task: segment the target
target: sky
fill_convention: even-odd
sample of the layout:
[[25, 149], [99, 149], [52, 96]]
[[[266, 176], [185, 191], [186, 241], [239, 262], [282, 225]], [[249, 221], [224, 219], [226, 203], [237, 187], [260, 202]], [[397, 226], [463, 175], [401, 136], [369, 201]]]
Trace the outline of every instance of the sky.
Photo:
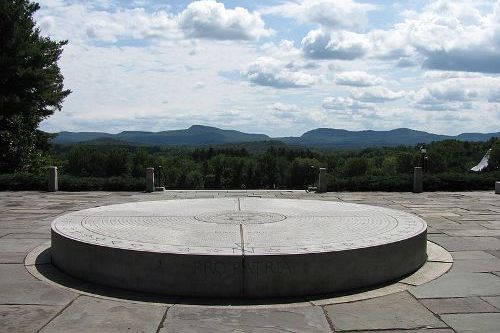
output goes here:
[[99, 131], [114, 133], [126, 130], [158, 131], [184, 128], [198, 124], [274, 136], [296, 136], [318, 127], [339, 128], [351, 130], [386, 130], [404, 127], [436, 133], [454, 135], [465, 132], [500, 132], [500, 0], [368, 1], [343, 0], [217, 1], [208, 0], [194, 1], [39, 0], [41, 8], [34, 17], [42, 34], [56, 40], [68, 40], [59, 63], [65, 79], [65, 87], [72, 90], [61, 110], [42, 122], [41, 129], [51, 132], [66, 131]]

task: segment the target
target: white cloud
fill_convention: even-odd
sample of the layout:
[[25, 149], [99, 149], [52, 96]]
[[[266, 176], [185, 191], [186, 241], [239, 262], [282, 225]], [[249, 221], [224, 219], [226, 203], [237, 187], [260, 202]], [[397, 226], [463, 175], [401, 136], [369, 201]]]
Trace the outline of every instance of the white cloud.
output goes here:
[[299, 119], [308, 118], [308, 113], [303, 111], [300, 107], [294, 104], [290, 104], [279, 102], [277, 102], [267, 107], [272, 110], [272, 114], [278, 119]]
[[483, 13], [478, 9], [480, 2], [468, 2], [444, 0], [440, 0], [427, 5], [421, 12], [408, 12], [404, 20], [396, 24], [390, 30], [374, 30], [367, 34], [373, 46], [371, 55], [386, 58], [416, 57], [421, 59], [421, 63], [424, 68], [436, 70], [494, 73], [500, 73], [500, 45], [498, 37], [500, 33], [500, 1], [497, 1], [493, 12]]
[[500, 85], [500, 77], [481, 76], [479, 77], [453, 78], [428, 84], [412, 93], [409, 97], [413, 105], [417, 108], [427, 110], [459, 110], [476, 108], [476, 106], [480, 106], [485, 110], [492, 107], [485, 104], [486, 102], [495, 103]]
[[313, 75], [291, 68], [287, 68], [287, 63], [277, 59], [269, 57], [259, 57], [256, 61], [252, 62], [241, 74], [247, 79], [253, 83], [258, 85], [275, 87], [276, 88], [295, 88], [311, 86], [315, 82], [315, 78]]
[[224, 40], [253, 40], [272, 35], [272, 30], [265, 28], [265, 24], [258, 13], [251, 13], [246, 9], [241, 7], [237, 7], [233, 9], [226, 9], [223, 3], [210, 0], [203, 0], [190, 3], [184, 11], [179, 16], [179, 25], [188, 37]]
[[[189, 127], [193, 122], [268, 133], [295, 134], [312, 128], [331, 126], [352, 129], [410, 127], [445, 133], [464, 131], [498, 131], [500, 114], [500, 76], [491, 73], [499, 73], [500, 28], [500, 0], [494, 5], [492, 1], [436, 1], [424, 6], [420, 1], [409, 11], [393, 16], [394, 7], [388, 10], [387, 22], [379, 22], [385, 12], [376, 13], [377, 19], [365, 24], [365, 14], [375, 6], [353, 1], [315, 0], [276, 0], [263, 11], [254, 4], [238, 9], [213, 1], [207, 1], [167, 6], [139, 0], [133, 4], [115, 1], [41, 0], [42, 8], [35, 17], [43, 33], [57, 39], [70, 39], [60, 61], [66, 87], [74, 91], [66, 100], [63, 109], [43, 123], [46, 130], [94, 130], [117, 131], [126, 129], [155, 130]], [[283, 40], [263, 43], [273, 32], [267, 24], [271, 24]], [[282, 15], [297, 21], [264, 15], [273, 11], [276, 16], [281, 3]], [[301, 43], [295, 44], [290, 40], [299, 40], [302, 29], [308, 29]], [[271, 87], [304, 89], [268, 89]], [[305, 24], [297, 28], [296, 21]]]
[[195, 89], [201, 89], [205, 87], [206, 86], [205, 82], [201, 81], [197, 81], [199, 82], [196, 82], [195, 87]]
[[[89, 4], [81, 4], [69, 2], [61, 2], [42, 9], [40, 24], [46, 31], [59, 33], [62, 39], [69, 39], [73, 40], [76, 38], [97, 40], [114, 43], [122, 39], [168, 39], [193, 38], [223, 40], [256, 40], [262, 37], [270, 36], [274, 33], [271, 29], [267, 29], [259, 13], [253, 13], [242, 7], [231, 9], [225, 8], [224, 4], [211, 0], [203, 0], [190, 3], [184, 10], [177, 14], [162, 9], [152, 12], [147, 11], [143, 8], [121, 8], [113, 11], [97, 10]], [[57, 26], [53, 23], [57, 18], [59, 22], [65, 22], [64, 26]]]
[[335, 31], [330, 33], [320, 29], [312, 30], [302, 39], [301, 44], [305, 57], [313, 59], [330, 59], [351, 60], [362, 57], [369, 51], [369, 43], [365, 35], [347, 31]]
[[284, 39], [277, 43], [272, 42], [264, 43], [260, 48], [266, 55], [278, 58], [298, 58], [301, 54], [299, 49], [295, 48], [294, 42], [289, 40]]
[[275, 103], [270, 106], [273, 110], [280, 112], [284, 112], [287, 113], [293, 112], [291, 113], [299, 112], [301, 111], [300, 107], [294, 104], [287, 104], [279, 102]]
[[385, 102], [392, 101], [403, 98], [406, 92], [402, 91], [395, 92], [387, 88], [383, 87], [374, 87], [369, 89], [357, 90], [352, 91], [352, 97], [358, 101], [376, 103], [381, 103]]
[[443, 79], [464, 78], [475, 78], [482, 77], [482, 74], [478, 73], [469, 72], [451, 71], [439, 71], [435, 70], [437, 71], [428, 71], [424, 72], [423, 77], [427, 79]]
[[488, 102], [495, 103], [500, 103], [500, 88], [496, 87], [492, 89], [491, 89], [488, 96]]
[[289, 1], [262, 9], [262, 14], [267, 14], [278, 15], [295, 19], [301, 23], [308, 23], [319, 24], [326, 27], [333, 28], [341, 28], [363, 26], [366, 22], [366, 13], [377, 8], [375, 5], [348, 0], [302, 0], [298, 1]]
[[375, 106], [373, 104], [361, 102], [350, 97], [339, 97], [334, 96], [330, 97], [326, 97], [323, 101], [322, 107], [329, 110], [344, 111], [353, 111], [361, 109], [371, 109]]
[[[359, 33], [342, 30], [342, 26], [324, 26], [310, 31], [302, 40], [302, 49], [306, 57], [313, 59], [330, 59], [353, 60], [364, 58], [374, 58], [384, 60], [396, 60], [397, 67], [408, 67], [418, 63], [424, 68], [435, 70], [493, 73], [500, 73], [500, 1], [497, 1], [490, 12], [479, 9], [481, 2], [462, 2], [447, 0], [440, 0], [423, 7], [421, 11], [407, 11], [403, 16], [403, 20], [396, 23], [389, 29], [374, 29], [365, 33]], [[294, 5], [286, 4], [293, 7], [302, 8], [306, 2]], [[287, 15], [284, 11], [283, 16]]]
[[366, 87], [379, 85], [385, 83], [385, 80], [381, 78], [374, 75], [369, 74], [364, 71], [347, 71], [335, 75], [335, 83], [338, 85], [352, 86], [359, 87]]

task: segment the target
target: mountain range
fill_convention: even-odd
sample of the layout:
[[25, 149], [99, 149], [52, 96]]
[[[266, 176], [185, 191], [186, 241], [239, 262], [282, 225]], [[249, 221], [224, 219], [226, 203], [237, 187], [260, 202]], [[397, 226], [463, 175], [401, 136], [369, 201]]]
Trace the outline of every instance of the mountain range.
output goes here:
[[74, 144], [78, 143], [101, 144], [110, 144], [155, 145], [192, 145], [227, 144], [266, 141], [280, 141], [287, 144], [294, 145], [317, 147], [347, 148], [410, 145], [453, 139], [463, 141], [485, 141], [493, 137], [500, 137], [500, 132], [492, 133], [464, 133], [456, 136], [442, 135], [404, 128], [385, 131], [366, 130], [362, 131], [353, 131], [329, 128], [319, 128], [306, 132], [299, 137], [278, 137], [272, 138], [266, 135], [246, 133], [234, 130], [226, 130], [214, 127], [199, 125], [194, 125], [186, 129], [156, 132], [136, 131], [126, 131], [115, 134], [96, 132], [57, 132], [51, 142], [57, 144]]

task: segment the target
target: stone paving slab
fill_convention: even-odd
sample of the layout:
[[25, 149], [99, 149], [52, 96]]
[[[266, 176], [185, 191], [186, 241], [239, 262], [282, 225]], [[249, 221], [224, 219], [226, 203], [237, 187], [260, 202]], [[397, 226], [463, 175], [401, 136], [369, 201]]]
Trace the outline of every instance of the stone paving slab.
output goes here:
[[17, 252], [28, 253], [31, 249], [44, 243], [48, 240], [46, 239], [22, 239], [8, 238], [4, 237], [0, 239], [0, 253]]
[[496, 258], [491, 259], [483, 259], [461, 260], [455, 260], [453, 267], [453, 272], [457, 271], [458, 272], [487, 272], [500, 271], [500, 259]]
[[56, 305], [66, 305], [78, 295], [68, 292], [58, 288], [52, 287], [36, 279], [28, 273], [24, 266], [19, 264], [0, 264], [0, 304], [23, 304]]
[[466, 273], [458, 272], [454, 273], [450, 272], [436, 280], [409, 290], [410, 292], [418, 298], [438, 298], [461, 297], [478, 296], [497, 295], [500, 291], [500, 277], [489, 273]]
[[477, 250], [500, 250], [500, 239], [493, 237], [456, 237], [433, 235], [429, 235], [428, 239], [440, 245], [449, 251]]
[[[483, 297], [484, 300], [495, 307], [500, 310], [500, 296], [489, 296], [487, 297]], [[498, 311], [491, 311], [494, 312], [500, 312]]]
[[426, 299], [421, 299], [420, 302], [426, 306], [431, 311], [436, 314], [445, 314], [468, 313], [496, 312], [499, 312], [498, 309], [491, 305], [487, 302], [478, 297], [468, 297], [464, 298], [448, 298]]
[[484, 259], [494, 259], [495, 255], [490, 253], [495, 252], [495, 251], [458, 251], [454, 252], [451, 252], [452, 257], [456, 260], [465, 260]]
[[466, 236], [473, 237], [496, 237], [500, 236], [500, 230], [493, 230], [483, 229], [475, 230], [477, 229], [455, 230], [443, 230], [442, 228], [443, 233], [444, 233], [450, 236], [457, 237], [462, 237], [460, 236], [468, 237]]
[[[334, 325], [338, 331], [355, 328], [356, 332], [416, 332], [420, 333], [483, 332], [500, 332], [500, 270], [496, 261], [500, 256], [500, 237], [496, 236], [500, 227], [500, 197], [489, 191], [459, 192], [399, 193], [370, 192], [362, 193], [332, 192], [321, 194], [308, 194], [303, 191], [168, 191], [149, 194], [133, 192], [0, 192], [0, 301], [0, 332], [35, 332], [44, 326], [44, 332], [106, 332], [111, 331], [156, 332], [197, 332], [209, 327], [238, 332], [263, 332], [262, 324], [268, 332], [310, 331], [329, 332]], [[229, 196], [252, 196], [266, 198], [288, 198], [354, 202], [402, 210], [421, 216], [427, 221], [430, 240], [450, 251], [455, 261], [450, 271], [433, 281], [405, 291], [407, 284], [399, 283], [363, 293], [357, 298], [352, 296], [336, 297], [334, 306], [320, 298], [310, 301], [310, 308], [294, 304], [247, 306], [195, 306], [175, 305], [165, 314], [168, 305], [109, 300], [79, 294], [36, 279], [27, 272], [22, 263], [27, 253], [48, 239], [50, 222], [56, 217], [72, 211], [118, 203], [189, 198], [211, 198]], [[195, 317], [199, 314], [200, 321], [179, 319], [190, 314]], [[50, 267], [40, 260], [37, 268]], [[440, 264], [452, 261], [441, 256]], [[387, 292], [398, 293], [387, 296]]]
[[0, 254], [0, 264], [22, 264], [26, 255], [26, 253], [22, 252], [3, 252], [1, 253]]
[[23, 232], [17, 233], [10, 233], [5, 235], [2, 239], [43, 239], [47, 240], [50, 239], [50, 232], [40, 233], [31, 232], [29, 233]]
[[294, 332], [300, 333], [319, 332], [332, 332], [321, 308], [319, 307], [309, 307], [273, 309], [218, 309], [195, 306], [176, 306], [169, 309], [164, 326], [160, 331], [161, 333], [194, 332], [204, 332], [208, 333], [217, 332]]
[[366, 331], [354, 331], [357, 333], [456, 333], [450, 328], [435, 328], [437, 329], [429, 328], [421, 328], [423, 329], [409, 330], [386, 330]]
[[155, 332], [160, 325], [167, 308], [166, 307], [142, 305], [123, 302], [119, 302], [111, 301], [84, 296], [80, 296], [74, 301], [60, 314], [48, 323], [41, 331], [42, 333], [57, 332], [63, 333], [68, 332], [76, 333], [79, 332], [85, 333], [90, 332], [115, 332], [119, 333], [124, 332]]
[[57, 315], [63, 308], [62, 306], [34, 305], [0, 305], [0, 332], [38, 332], [43, 326], [47, 324], [50, 319]]
[[500, 332], [500, 313], [481, 313], [477, 314], [452, 314], [442, 315], [441, 318], [458, 333], [471, 333]]
[[488, 251], [488, 253], [498, 258], [500, 258], [500, 250], [496, 251]]
[[424, 327], [433, 328], [437, 328], [446, 327], [446, 325], [407, 292], [394, 294], [379, 298], [351, 303], [348, 303], [325, 306], [326, 313], [333, 323], [335, 331], [340, 331], [376, 329], [412, 329]]

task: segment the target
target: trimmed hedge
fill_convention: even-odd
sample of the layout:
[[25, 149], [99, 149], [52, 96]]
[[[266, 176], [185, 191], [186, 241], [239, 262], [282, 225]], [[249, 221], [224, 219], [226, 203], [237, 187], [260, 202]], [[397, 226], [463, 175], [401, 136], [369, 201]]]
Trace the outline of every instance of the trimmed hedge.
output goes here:
[[47, 176], [25, 173], [16, 173], [14, 174], [0, 174], [0, 190], [47, 190]]
[[453, 191], [476, 190], [494, 190], [495, 185], [495, 181], [500, 180], [500, 174], [499, 170], [494, 172], [474, 173], [452, 173], [430, 174], [426, 174], [424, 177], [424, 191]]
[[[67, 175], [59, 175], [59, 189], [63, 191], [143, 191], [145, 188], [145, 178], [120, 177], [78, 177]], [[18, 173], [14, 174], [0, 174], [0, 190], [47, 190], [47, 176], [24, 173]]]
[[368, 176], [348, 177], [331, 177], [328, 181], [328, 191], [402, 191], [400, 192], [412, 190], [412, 178], [408, 175], [400, 175], [388, 177], [386, 176], [378, 176], [366, 175]]
[[[500, 179], [500, 172], [472, 173], [451, 173], [429, 174], [424, 174], [424, 191], [457, 191], [480, 190], [494, 190], [495, 182]], [[342, 177], [333, 177], [329, 178], [328, 191], [396, 191], [405, 192], [412, 191], [413, 185], [413, 174], [401, 175], [388, 177], [386, 176], [368, 176], [344, 178]]]
[[[330, 176], [328, 180], [328, 191], [389, 191], [407, 192], [412, 190], [413, 179], [411, 174], [390, 176], [370, 175], [354, 177], [340, 177]], [[500, 180], [500, 171], [475, 174], [467, 173], [456, 173], [424, 174], [424, 191], [456, 191], [479, 190], [493, 190], [495, 182]], [[67, 175], [59, 175], [59, 189], [63, 191], [143, 191], [145, 187], [145, 179], [128, 177], [78, 177]], [[17, 173], [15, 174], [0, 174], [0, 190], [47, 190], [47, 176], [27, 173]]]

